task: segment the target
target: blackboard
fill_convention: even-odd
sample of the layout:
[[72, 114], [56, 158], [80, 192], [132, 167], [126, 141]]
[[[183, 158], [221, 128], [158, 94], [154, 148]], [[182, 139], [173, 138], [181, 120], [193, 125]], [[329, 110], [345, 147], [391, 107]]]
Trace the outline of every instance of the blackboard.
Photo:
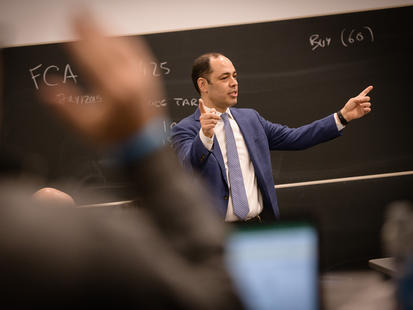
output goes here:
[[[302, 125], [337, 111], [351, 96], [355, 96], [365, 87], [371, 84], [376, 86], [372, 93], [373, 113], [364, 119], [351, 124], [340, 139], [302, 152], [272, 152], [273, 173], [277, 183], [285, 183], [379, 173], [412, 170], [413, 136], [410, 124], [413, 109], [409, 92], [413, 80], [412, 71], [413, 7], [400, 8], [263, 23], [146, 35], [146, 37], [158, 60], [153, 66], [152, 74], [161, 76], [165, 81], [168, 97], [154, 104], [168, 107], [172, 120], [164, 125], [169, 127], [195, 110], [198, 98], [189, 76], [193, 59], [204, 52], [218, 51], [228, 56], [233, 62], [239, 74], [239, 107], [252, 107], [269, 120], [293, 127]], [[45, 87], [51, 73], [57, 74], [68, 83], [83, 83], [82, 76], [73, 63], [65, 54], [62, 43], [10, 48], [4, 50], [5, 83], [3, 127], [1, 133], [1, 143], [13, 149], [37, 166], [52, 180], [67, 177], [103, 181], [99, 160], [100, 156], [82, 146], [70, 135], [63, 131], [37, 99], [37, 88]], [[81, 98], [84, 102], [101, 100], [100, 94], [88, 93], [88, 98]]]
[[[413, 133], [411, 124], [413, 108], [410, 91], [413, 84], [413, 6], [398, 8], [271, 22], [145, 35], [157, 58], [157, 62], [152, 63], [152, 74], [164, 79], [168, 97], [152, 104], [169, 110], [170, 119], [164, 123], [165, 130], [196, 110], [198, 96], [190, 78], [192, 61], [202, 53], [214, 51], [223, 53], [233, 61], [239, 76], [239, 107], [254, 108], [268, 120], [294, 127], [319, 119], [340, 109], [350, 97], [354, 96], [370, 84], [376, 88], [371, 92], [373, 112], [363, 119], [352, 122], [345, 130], [343, 137], [305, 151], [272, 153], [273, 174], [276, 184], [290, 183], [413, 170]], [[4, 79], [3, 118], [1, 133], [1, 145], [22, 157], [40, 173], [44, 175], [48, 186], [68, 179], [77, 186], [62, 189], [72, 194], [82, 188], [93, 185], [115, 188], [122, 183], [107, 174], [102, 163], [104, 157], [76, 140], [70, 132], [65, 131], [59, 123], [37, 99], [37, 88], [52, 87], [49, 73], [59, 74], [62, 83], [74, 83], [85, 86], [82, 74], [66, 54], [62, 43], [8, 48], [4, 50]], [[357, 182], [351, 184], [277, 190], [282, 215], [293, 209], [321, 209], [336, 226], [323, 225], [328, 232], [338, 229], [340, 220], [331, 210], [347, 210], [351, 208], [364, 208], [367, 203], [380, 203], [379, 210], [374, 227], [366, 229], [376, 237], [374, 249], [368, 253], [377, 254], [378, 243], [377, 234], [385, 203], [401, 197], [413, 199], [410, 188], [412, 177], [405, 177], [392, 183], [392, 180], [364, 182], [362, 193]], [[102, 101], [100, 95], [86, 90], [87, 97], [61, 99], [83, 103]], [[346, 258], [344, 245], [343, 251], [335, 254], [342, 259]], [[359, 201], [347, 200], [348, 196], [364, 198]], [[368, 211], [362, 218], [367, 220], [372, 213]], [[358, 232], [359, 224], [353, 231]]]

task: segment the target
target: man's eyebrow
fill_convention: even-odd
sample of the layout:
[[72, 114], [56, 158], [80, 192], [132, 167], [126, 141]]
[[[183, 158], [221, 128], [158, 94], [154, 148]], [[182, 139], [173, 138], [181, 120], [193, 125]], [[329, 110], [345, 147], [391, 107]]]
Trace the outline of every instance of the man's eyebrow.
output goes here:
[[222, 76], [237, 74], [237, 73], [235, 70], [233, 73], [229, 72], [225, 72], [219, 75], [219, 77], [224, 77]]

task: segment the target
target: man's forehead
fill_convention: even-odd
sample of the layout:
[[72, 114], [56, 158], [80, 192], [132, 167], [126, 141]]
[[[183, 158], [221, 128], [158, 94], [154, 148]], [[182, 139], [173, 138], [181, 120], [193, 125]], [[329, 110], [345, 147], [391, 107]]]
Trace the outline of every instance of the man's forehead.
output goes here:
[[231, 61], [226, 57], [222, 55], [221, 55], [217, 57], [212, 57], [210, 60], [210, 66], [212, 70], [213, 73], [217, 73], [219, 74], [227, 72], [231, 73], [235, 71], [235, 69]]

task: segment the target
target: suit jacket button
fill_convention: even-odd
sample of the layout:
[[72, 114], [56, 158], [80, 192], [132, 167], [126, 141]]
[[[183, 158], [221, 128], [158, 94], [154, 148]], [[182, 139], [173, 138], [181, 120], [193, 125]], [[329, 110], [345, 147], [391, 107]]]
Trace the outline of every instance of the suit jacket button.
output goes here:
[[205, 155], [203, 154], [202, 154], [200, 160], [202, 163], [205, 159]]
[[224, 198], [224, 200], [228, 200], [228, 195], [225, 195]]

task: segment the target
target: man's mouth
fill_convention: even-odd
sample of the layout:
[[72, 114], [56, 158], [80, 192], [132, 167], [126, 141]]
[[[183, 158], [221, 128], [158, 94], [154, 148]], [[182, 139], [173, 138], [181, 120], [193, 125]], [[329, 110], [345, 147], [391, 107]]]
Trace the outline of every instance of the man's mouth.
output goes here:
[[238, 91], [233, 91], [228, 94], [232, 97], [237, 97], [238, 95]]

